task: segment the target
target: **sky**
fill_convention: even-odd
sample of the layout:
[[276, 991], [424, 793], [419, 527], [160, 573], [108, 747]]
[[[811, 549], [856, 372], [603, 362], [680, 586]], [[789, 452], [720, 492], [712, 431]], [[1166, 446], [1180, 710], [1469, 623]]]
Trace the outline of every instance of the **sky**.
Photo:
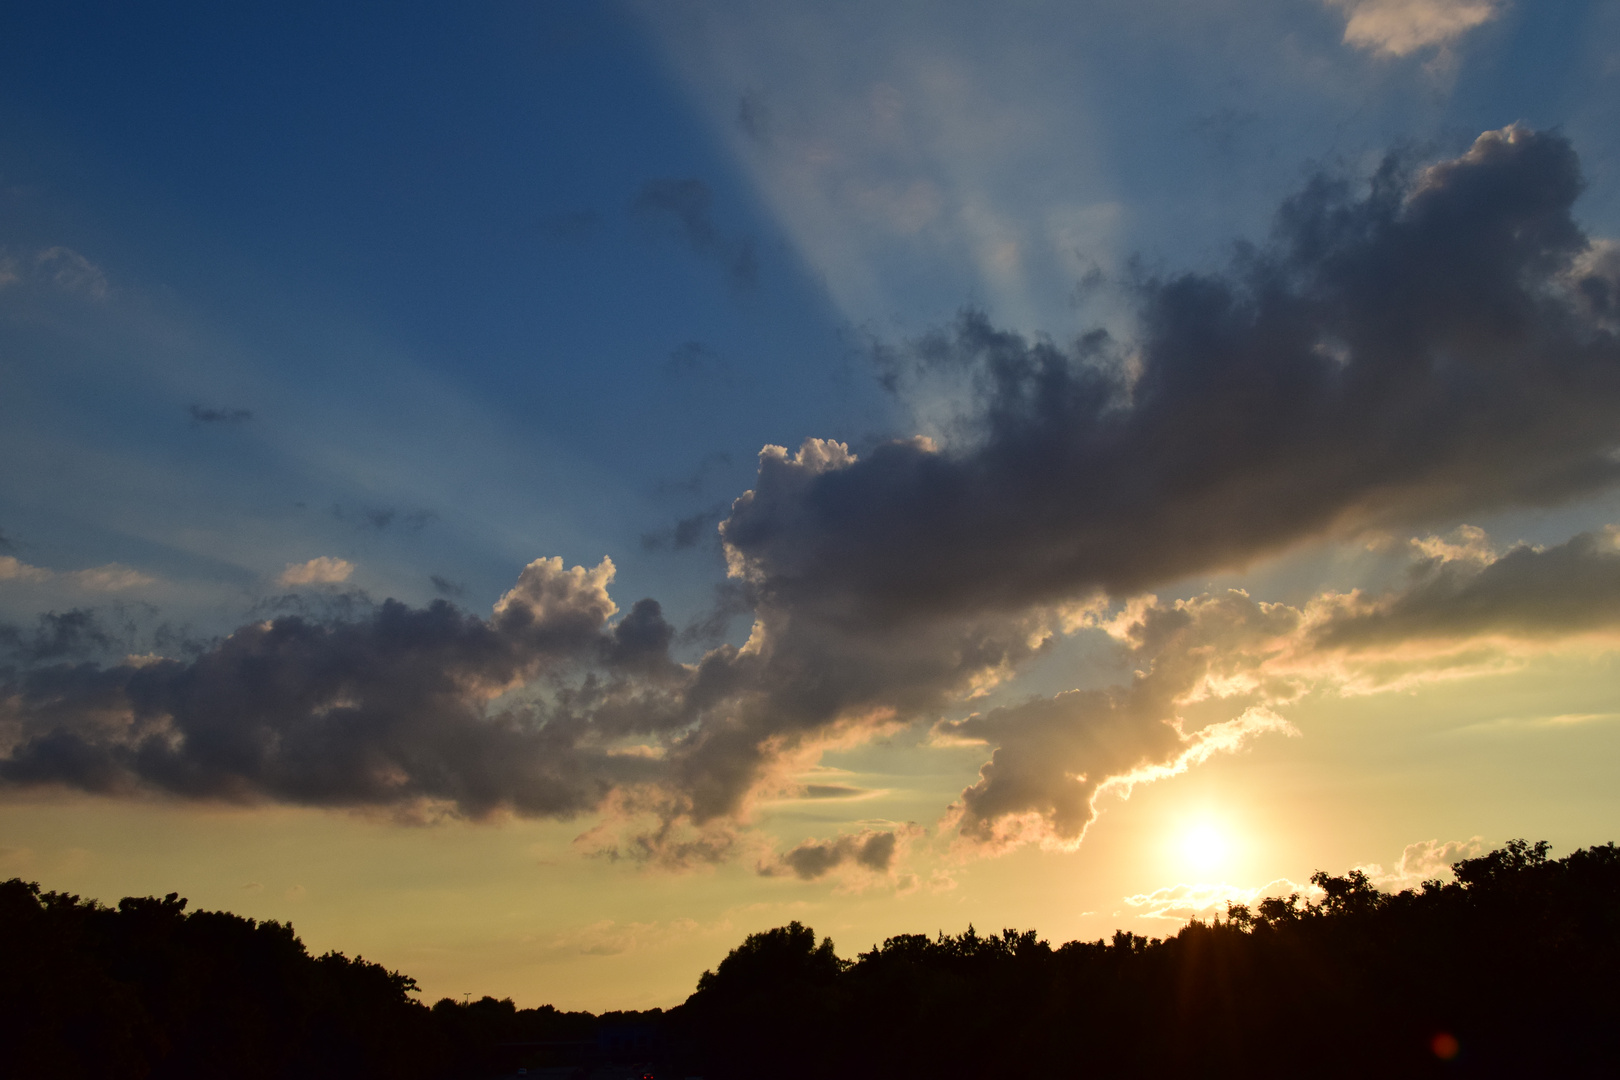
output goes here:
[[1595, 0], [1184, 0], [597, 3], [154, 5], [18, 1], [0, 17], [0, 873], [102, 900], [178, 891], [197, 906], [292, 922], [311, 950], [355, 953], [417, 977], [424, 999], [486, 995], [593, 1010], [674, 1006], [746, 934], [799, 919], [852, 956], [895, 934], [1034, 928], [1054, 943], [1127, 929], [1150, 936], [1354, 866], [1398, 890], [1515, 836], [1569, 851], [1620, 833], [1620, 7]]

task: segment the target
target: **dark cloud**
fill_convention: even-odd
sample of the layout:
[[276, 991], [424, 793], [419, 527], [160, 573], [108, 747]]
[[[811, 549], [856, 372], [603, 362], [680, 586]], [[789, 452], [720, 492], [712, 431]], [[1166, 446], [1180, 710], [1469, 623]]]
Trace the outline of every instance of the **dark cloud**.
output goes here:
[[753, 612], [754, 603], [751, 591], [742, 583], [732, 580], [717, 583], [714, 592], [714, 602], [710, 608], [692, 619], [680, 632], [676, 640], [682, 644], [710, 647], [718, 645], [725, 637], [732, 622], [738, 617]]
[[110, 627], [94, 609], [74, 609], [63, 613], [52, 612], [39, 615], [31, 632], [14, 626], [0, 625], [0, 649], [25, 663], [87, 658], [111, 652], [127, 644], [128, 635], [119, 629]]
[[1620, 626], [1620, 556], [1614, 533], [1582, 533], [1563, 544], [1544, 549], [1520, 545], [1490, 560], [1430, 558], [1417, 566], [1417, 579], [1396, 594], [1340, 608], [1315, 631], [1315, 640], [1322, 647], [1356, 647], [1434, 638], [1464, 638], [1493, 634], [1524, 638], [1557, 637]]
[[1, 530], [0, 532], [0, 553], [14, 551], [16, 548], [15, 542]]
[[1576, 155], [1562, 136], [1513, 128], [1485, 135], [1462, 157], [1415, 172], [1386, 164], [1359, 198], [1349, 182], [1319, 177], [1283, 206], [1271, 244], [1241, 253], [1230, 272], [1151, 279], [1138, 284], [1140, 338], [1128, 347], [1097, 331], [1067, 347], [1002, 331], [974, 312], [905, 352], [912, 372], [947, 366], [969, 374], [979, 391], [959, 442], [940, 450], [918, 440], [890, 442], [854, 461], [835, 444], [809, 442], [797, 456], [768, 448], [753, 491], [738, 500], [722, 531], [733, 562], [773, 605], [886, 625], [956, 613], [1018, 610], [1099, 589], [1120, 595], [1190, 574], [1235, 567], [1306, 540], [1514, 506], [1555, 504], [1612, 485], [1620, 474], [1620, 339], [1590, 313], [1569, 274], [1590, 247], [1569, 213], [1582, 185]]
[[435, 590], [439, 595], [449, 598], [456, 599], [463, 597], [466, 592], [466, 586], [434, 573], [429, 579]]
[[726, 511], [726, 504], [720, 504], [677, 520], [673, 526], [654, 532], [644, 533], [641, 538], [641, 547], [647, 551], [670, 550], [678, 551], [692, 549], [707, 540], [719, 541], [715, 526]]
[[804, 880], [819, 879], [841, 866], [854, 865], [875, 873], [887, 873], [893, 863], [899, 839], [894, 830], [868, 830], [860, 833], [843, 835], [828, 841], [804, 841], [774, 861], [761, 864], [757, 870], [763, 877], [790, 873]]
[[[105, 666], [60, 663], [28, 667], [9, 676], [0, 708], [1, 780], [10, 785], [53, 783], [106, 794], [147, 788], [185, 797], [250, 801], [266, 799], [317, 805], [413, 808], [436, 803], [475, 818], [505, 807], [520, 814], [566, 816], [595, 806], [614, 784], [631, 783], [647, 771], [643, 759], [613, 754], [580, 737], [592, 716], [602, 728], [625, 733], [656, 712], [657, 687], [673, 668], [661, 653], [673, 634], [652, 602], [642, 602], [614, 627], [604, 585], [612, 569], [564, 571], [558, 559], [533, 563], [485, 621], [439, 601], [421, 610], [388, 600], [365, 619], [320, 622], [293, 615], [245, 626], [191, 662], [158, 659]], [[552, 700], [492, 705], [500, 693], [513, 685], [556, 677], [572, 665], [599, 673], [583, 685], [559, 686]], [[57, 620], [62, 643], [41, 653], [67, 652], [81, 632], [68, 620]]]
[[255, 417], [251, 410], [239, 408], [212, 407], [194, 403], [188, 406], [188, 412], [194, 424], [240, 424], [251, 420]]
[[724, 268], [731, 283], [738, 288], [750, 288], [757, 283], [759, 268], [753, 239], [747, 236], [730, 237], [719, 229], [711, 216], [712, 190], [706, 183], [695, 178], [660, 178], [646, 181], [631, 205], [638, 217], [670, 223], [694, 252], [705, 257], [716, 259]]

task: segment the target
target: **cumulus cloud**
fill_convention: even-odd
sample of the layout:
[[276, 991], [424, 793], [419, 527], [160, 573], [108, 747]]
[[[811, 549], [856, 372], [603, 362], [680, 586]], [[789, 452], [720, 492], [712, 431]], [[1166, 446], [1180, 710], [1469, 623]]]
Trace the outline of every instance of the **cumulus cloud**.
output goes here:
[[777, 604], [895, 624], [935, 614], [1015, 610], [1101, 589], [1120, 596], [1187, 575], [1237, 566], [1304, 541], [1409, 525], [1476, 510], [1557, 503], [1612, 484], [1620, 475], [1620, 339], [1589, 316], [1564, 278], [1590, 246], [1569, 215], [1582, 183], [1575, 154], [1563, 137], [1514, 127], [1482, 135], [1465, 155], [1418, 171], [1387, 162], [1360, 198], [1349, 183], [1319, 178], [1283, 206], [1272, 243], [1247, 253], [1226, 274], [1189, 274], [1140, 283], [1140, 339], [1128, 346], [1096, 330], [1068, 347], [999, 330], [976, 313], [902, 351], [911, 370], [951, 369], [969, 372], [978, 390], [957, 438], [944, 448], [916, 439], [883, 444], [859, 458], [812, 440], [798, 455], [767, 451], [754, 489], [737, 502], [721, 530], [732, 566]]
[[1387, 891], [1397, 891], [1420, 887], [1424, 881], [1449, 878], [1454, 865], [1463, 860], [1480, 856], [1488, 850], [1483, 837], [1477, 835], [1469, 839], [1443, 842], [1436, 840], [1419, 841], [1406, 845], [1395, 867], [1387, 873], [1377, 864], [1362, 868], [1379, 887]]
[[312, 585], [337, 584], [347, 581], [354, 571], [354, 565], [347, 560], [328, 556], [320, 556], [301, 563], [289, 563], [277, 579], [279, 584], [288, 588]]
[[1258, 734], [1295, 734], [1293, 727], [1263, 704], [1239, 702], [1236, 717], [1188, 731], [1180, 714], [1186, 703], [1213, 696], [1243, 698], [1256, 690], [1239, 665], [1272, 651], [1271, 643], [1297, 630], [1299, 614], [1281, 606], [1262, 606], [1237, 592], [1170, 605], [1151, 603], [1121, 630], [1141, 668], [1127, 685], [1092, 691], [1074, 691], [996, 709], [939, 727], [951, 735], [982, 740], [996, 749], [946, 818], [966, 842], [995, 852], [1035, 840], [1049, 847], [1077, 847], [1096, 814], [1099, 794], [1112, 790], [1127, 795], [1134, 784], [1177, 774], [1216, 753], [1236, 751]]
[[[601, 622], [612, 609], [601, 590], [612, 566], [564, 571], [556, 559], [531, 564], [489, 621], [469, 616], [440, 601], [420, 611], [389, 600], [365, 620], [319, 623], [292, 616], [243, 627], [193, 661], [146, 660], [107, 667], [71, 663], [29, 667], [11, 676], [0, 711], [0, 780], [12, 785], [55, 783], [106, 794], [152, 789], [183, 797], [409, 809], [437, 803], [474, 818], [507, 808], [519, 813], [563, 816], [596, 806], [609, 785], [636, 780], [644, 763], [582, 743], [571, 700], [487, 707], [504, 691], [578, 661], [595, 661], [608, 670], [636, 662], [657, 628], [655, 610], [607, 629]], [[614, 698], [615, 688], [599, 686], [590, 691], [600, 705]]]
[[[1578, 535], [1562, 545], [1539, 549], [1519, 544], [1496, 556], [1484, 531], [1466, 526], [1447, 537], [1424, 537], [1411, 544], [1416, 556], [1401, 587], [1379, 595], [1325, 592], [1303, 606], [1261, 602], [1238, 590], [1164, 603], [1149, 595], [1126, 604], [1111, 619], [1092, 609], [1083, 618], [1127, 645], [1136, 673], [1127, 685], [1037, 699], [936, 726], [947, 739], [978, 741], [996, 749], [947, 818], [966, 842], [997, 852], [1028, 841], [1065, 849], [1080, 843], [1104, 793], [1128, 794], [1134, 784], [1176, 774], [1216, 753], [1236, 751], [1260, 734], [1296, 734], [1278, 712], [1310, 690], [1355, 694], [1395, 690], [1426, 679], [1451, 678], [1522, 662], [1527, 647], [1620, 629], [1620, 529]], [[1190, 705], [1214, 700], [1228, 701], [1232, 717], [1189, 730], [1182, 719]]]
[[1344, 40], [1346, 44], [1396, 56], [1405, 56], [1424, 48], [1447, 45], [1468, 31], [1495, 18], [1505, 6], [1504, 0], [1325, 0], [1329, 5], [1344, 12], [1347, 18]]

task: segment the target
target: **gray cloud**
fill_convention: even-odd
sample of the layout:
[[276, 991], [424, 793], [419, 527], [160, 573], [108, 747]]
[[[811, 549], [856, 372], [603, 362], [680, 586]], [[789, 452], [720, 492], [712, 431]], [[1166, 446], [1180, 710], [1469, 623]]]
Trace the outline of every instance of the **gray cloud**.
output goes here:
[[[422, 610], [388, 600], [365, 619], [319, 622], [293, 615], [246, 626], [190, 662], [156, 659], [111, 665], [59, 664], [26, 668], [9, 676], [0, 713], [0, 780], [12, 785], [55, 783], [106, 794], [148, 788], [184, 797], [409, 808], [437, 802], [475, 818], [505, 807], [519, 813], [564, 816], [595, 806], [612, 784], [634, 782], [646, 769], [639, 759], [614, 755], [580, 737], [587, 712], [633, 727], [627, 716], [650, 702], [672, 667], [662, 653], [673, 633], [650, 600], [610, 627], [614, 606], [604, 590], [612, 566], [564, 571], [559, 560], [540, 560], [528, 567], [488, 621], [464, 614], [441, 600]], [[550, 701], [496, 704], [497, 695], [513, 685], [556, 677], [572, 665], [599, 671], [598, 679], [558, 690]]]
[[874, 830], [842, 835], [827, 841], [804, 841], [775, 860], [762, 863], [757, 872], [763, 876], [791, 874], [803, 880], [816, 880], [842, 866], [851, 865], [879, 874], [887, 873], [893, 864], [899, 839], [895, 830]]
[[459, 598], [464, 596], [466, 592], [466, 586], [437, 574], [432, 574], [429, 579], [436, 593], [447, 598]]
[[129, 636], [128, 632], [110, 626], [92, 609], [74, 609], [66, 612], [49, 612], [39, 616], [31, 633], [9, 625], [0, 625], [0, 649], [26, 664], [73, 658], [84, 659], [107, 653], [127, 644]]
[[1541, 550], [1521, 544], [1490, 560], [1427, 558], [1416, 567], [1416, 580], [1397, 593], [1335, 611], [1314, 633], [1320, 647], [1358, 647], [1418, 639], [1459, 638], [1498, 634], [1524, 638], [1557, 637], [1620, 626], [1620, 555], [1613, 533], [1583, 533], [1562, 544]]
[[716, 540], [715, 525], [726, 513], [726, 505], [722, 503], [677, 520], [674, 525], [665, 529], [642, 534], [641, 547], [648, 551], [667, 550], [687, 550], [695, 547], [707, 540]]
[[1098, 330], [1068, 347], [999, 330], [973, 312], [900, 354], [912, 372], [947, 366], [969, 374], [979, 391], [958, 444], [937, 450], [919, 440], [891, 442], [854, 461], [828, 443], [794, 457], [773, 449], [762, 456], [758, 480], [721, 528], [735, 568], [782, 607], [894, 624], [941, 614], [1020, 609], [1101, 589], [1120, 595], [1185, 575], [1236, 566], [1309, 539], [1439, 519], [1462, 512], [1558, 503], [1613, 484], [1620, 474], [1620, 341], [1593, 316], [1567, 278], [1590, 246], [1569, 215], [1582, 184], [1575, 153], [1561, 136], [1513, 128], [1485, 135], [1462, 157], [1414, 172], [1388, 162], [1358, 199], [1348, 182], [1319, 178], [1282, 207], [1272, 243], [1243, 253], [1226, 275], [1190, 274], [1138, 284], [1140, 339], [1126, 346]]

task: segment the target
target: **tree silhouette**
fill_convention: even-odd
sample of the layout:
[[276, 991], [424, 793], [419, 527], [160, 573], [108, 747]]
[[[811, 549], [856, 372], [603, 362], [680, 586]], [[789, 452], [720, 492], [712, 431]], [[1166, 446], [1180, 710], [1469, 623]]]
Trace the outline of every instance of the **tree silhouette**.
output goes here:
[[1620, 852], [1610, 843], [1552, 860], [1547, 843], [1514, 842], [1454, 866], [1455, 879], [1389, 895], [1360, 871], [1312, 875], [1323, 896], [1314, 904], [1294, 895], [1227, 907], [1226, 918], [1192, 922], [1162, 941], [1119, 930], [1110, 938], [1053, 947], [1032, 931], [893, 936], [849, 961], [800, 922], [746, 936], [674, 1010], [594, 1015], [517, 1007], [509, 1000], [440, 1001], [430, 1010], [412, 1001], [409, 977], [335, 952], [312, 958], [288, 925], [187, 909], [181, 897], [125, 898], [114, 909], [14, 879], [0, 884], [0, 1038], [8, 1077], [484, 1078], [512, 1074], [519, 1065], [591, 1068], [657, 1059], [656, 1075], [701, 1075], [716, 1080], [818, 1077], [1282, 1077], [1609, 1075], [1620, 1051]]

